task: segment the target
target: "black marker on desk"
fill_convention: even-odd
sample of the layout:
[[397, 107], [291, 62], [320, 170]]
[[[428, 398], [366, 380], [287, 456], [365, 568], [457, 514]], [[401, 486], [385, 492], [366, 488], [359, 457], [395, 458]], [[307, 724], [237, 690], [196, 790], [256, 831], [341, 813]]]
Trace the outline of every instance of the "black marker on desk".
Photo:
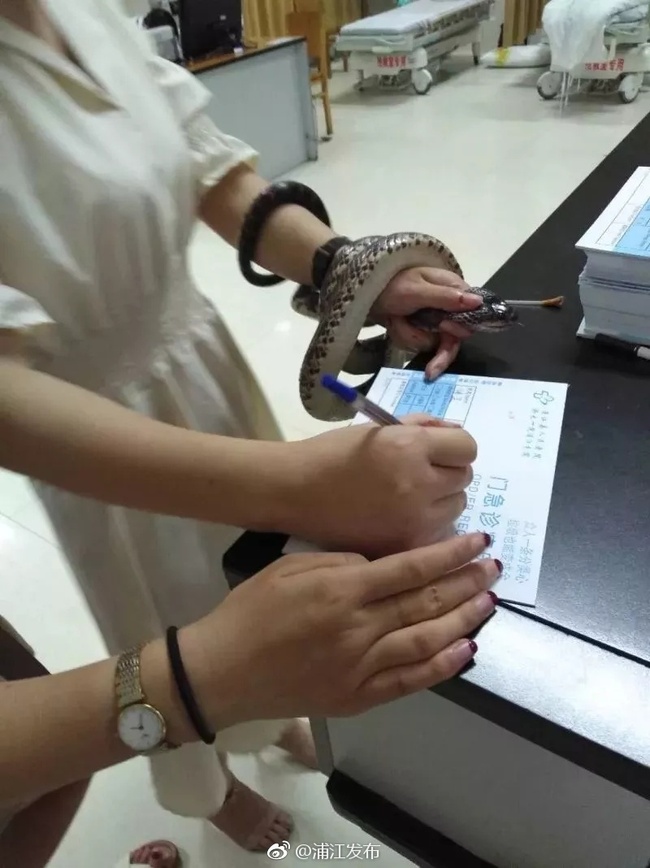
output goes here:
[[626, 355], [636, 356], [638, 358], [650, 361], [650, 347], [634, 344], [606, 334], [600, 333], [595, 336], [594, 341], [597, 345], [603, 348]]

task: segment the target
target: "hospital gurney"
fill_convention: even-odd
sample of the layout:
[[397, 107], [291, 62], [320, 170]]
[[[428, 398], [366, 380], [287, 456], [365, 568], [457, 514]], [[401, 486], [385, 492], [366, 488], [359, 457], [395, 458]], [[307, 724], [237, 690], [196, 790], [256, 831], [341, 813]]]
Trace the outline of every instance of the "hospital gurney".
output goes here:
[[[551, 69], [540, 76], [537, 83], [538, 94], [544, 99], [551, 100], [560, 95], [565, 102], [571, 90], [578, 91], [586, 90], [598, 93], [617, 94], [621, 102], [629, 103], [636, 99], [642, 87], [645, 73], [650, 73], [650, 4], [630, 2], [628, 11], [614, 13], [605, 25], [602, 35], [586, 47], [584, 51], [578, 49], [572, 54], [571, 47], [561, 43], [558, 37], [562, 35], [566, 41], [567, 29], [562, 27], [562, 22], [558, 15], [565, 3], [551, 0], [544, 12], [544, 25], [551, 47]], [[613, 3], [611, 8], [619, 10], [626, 4]], [[606, 4], [599, 0], [600, 9], [605, 8]], [[595, 3], [589, 10], [597, 11]], [[580, 33], [584, 34], [585, 27], [580, 27]]]
[[415, 0], [411, 3], [346, 25], [341, 30], [336, 42], [336, 53], [349, 54], [349, 64], [358, 74], [358, 88], [362, 89], [368, 79], [378, 80], [382, 87], [399, 87], [411, 84], [418, 94], [427, 94], [433, 82], [432, 70], [437, 71], [443, 58], [462, 45], [471, 44], [476, 65], [480, 56], [480, 27], [482, 22], [489, 19], [493, 0]]

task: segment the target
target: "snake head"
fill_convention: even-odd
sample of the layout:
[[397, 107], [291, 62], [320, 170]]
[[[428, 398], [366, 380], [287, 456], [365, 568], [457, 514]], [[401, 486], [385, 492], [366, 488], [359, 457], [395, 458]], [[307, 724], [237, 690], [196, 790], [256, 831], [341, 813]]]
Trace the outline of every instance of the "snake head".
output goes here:
[[472, 288], [472, 293], [479, 295], [482, 299], [482, 305], [474, 310], [461, 312], [447, 312], [430, 308], [420, 310], [408, 317], [409, 323], [415, 327], [434, 332], [438, 331], [440, 325], [443, 320], [456, 323], [474, 332], [495, 332], [504, 330], [518, 322], [518, 314], [516, 310], [502, 299], [490, 291], [482, 288]]
[[483, 303], [481, 307], [469, 314], [474, 317], [474, 322], [469, 326], [476, 331], [503, 331], [518, 322], [518, 314], [516, 310], [502, 299], [492, 293], [486, 293], [483, 297]]

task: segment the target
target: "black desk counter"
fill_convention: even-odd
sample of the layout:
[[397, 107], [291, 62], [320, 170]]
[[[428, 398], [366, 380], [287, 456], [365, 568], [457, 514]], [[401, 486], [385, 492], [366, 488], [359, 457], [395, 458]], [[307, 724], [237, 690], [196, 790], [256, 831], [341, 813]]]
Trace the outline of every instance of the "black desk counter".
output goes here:
[[[457, 373], [567, 382], [569, 387], [536, 608], [505, 608], [481, 631], [478, 665], [432, 693], [614, 785], [645, 800], [650, 799], [650, 533], [650, 362], [602, 353], [592, 342], [575, 337], [582, 315], [576, 282], [585, 258], [573, 245], [638, 166], [650, 159], [650, 116], [617, 147], [486, 284], [502, 297], [521, 298], [564, 294], [567, 302], [561, 311], [522, 309], [523, 326], [504, 334], [475, 336], [463, 351], [454, 369]], [[329, 794], [342, 811], [424, 865], [451, 866], [496, 864], [517, 867], [571, 868], [579, 862], [512, 861], [482, 862], [387, 802], [377, 788], [365, 788], [340, 771], [334, 755]], [[245, 535], [223, 561], [230, 576], [243, 579], [279, 555], [284, 538]], [[650, 813], [645, 861], [612, 863], [605, 868], [643, 868], [650, 857]]]

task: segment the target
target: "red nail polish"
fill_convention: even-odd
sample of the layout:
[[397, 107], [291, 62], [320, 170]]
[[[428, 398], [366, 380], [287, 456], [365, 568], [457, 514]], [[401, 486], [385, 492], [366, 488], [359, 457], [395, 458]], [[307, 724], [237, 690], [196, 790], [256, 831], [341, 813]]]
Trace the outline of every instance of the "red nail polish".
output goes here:
[[492, 536], [488, 533], [483, 533], [484, 541], [485, 541], [485, 545], [488, 549], [492, 544], [493, 540]]
[[504, 567], [502, 562], [498, 559], [494, 559], [494, 561], [498, 569], [500, 575], [504, 574], [503, 573]]
[[492, 599], [495, 606], [495, 607], [498, 606], [499, 602], [500, 602], [498, 596], [492, 591], [488, 591], [488, 596]]
[[477, 643], [473, 640], [468, 640], [468, 642], [471, 652], [473, 656], [477, 653], [478, 649], [478, 647]]

